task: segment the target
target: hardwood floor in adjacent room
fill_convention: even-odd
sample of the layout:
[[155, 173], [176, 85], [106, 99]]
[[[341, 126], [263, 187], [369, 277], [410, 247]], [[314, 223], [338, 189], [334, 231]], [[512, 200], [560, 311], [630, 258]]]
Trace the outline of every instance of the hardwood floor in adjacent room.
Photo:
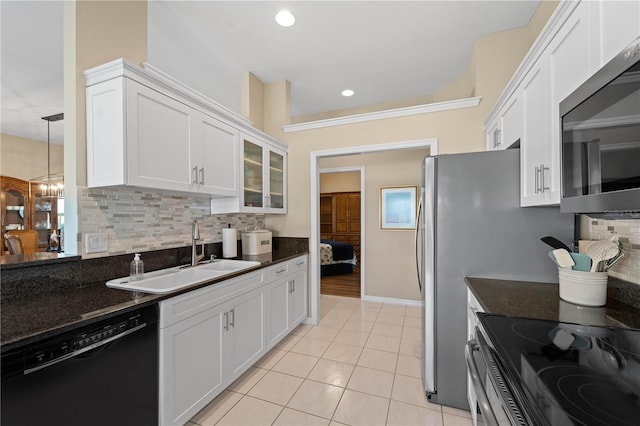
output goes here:
[[342, 296], [359, 298], [361, 297], [360, 288], [360, 265], [356, 266], [351, 274], [344, 274], [321, 277], [321, 294], [326, 295]]

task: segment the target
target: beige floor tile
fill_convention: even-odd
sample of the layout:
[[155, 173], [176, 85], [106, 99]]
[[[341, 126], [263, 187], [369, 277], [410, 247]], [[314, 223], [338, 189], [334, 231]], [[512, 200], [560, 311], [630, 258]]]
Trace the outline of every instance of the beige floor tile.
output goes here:
[[345, 321], [346, 320], [353, 314], [354, 310], [353, 308], [345, 308], [340, 306], [339, 302], [327, 315], [327, 317], [334, 319]]
[[400, 338], [381, 335], [379, 334], [370, 334], [370, 335], [365, 345], [366, 348], [374, 349], [397, 353], [399, 350], [400, 342]]
[[396, 368], [396, 374], [399, 374], [412, 377], [418, 378], [422, 378], [421, 367], [421, 358], [402, 354], [399, 354], [398, 360]]
[[421, 340], [401, 339], [400, 347], [399, 349], [399, 353], [412, 356], [422, 357]]
[[443, 417], [440, 411], [408, 404], [392, 400], [390, 404], [387, 426], [443, 426]]
[[283, 407], [272, 403], [247, 396], [244, 396], [217, 424], [221, 426], [256, 425], [271, 425], [279, 415]]
[[394, 379], [394, 375], [393, 373], [356, 366], [347, 386], [348, 389], [379, 396], [386, 398], [390, 398]]
[[288, 352], [272, 369], [272, 371], [277, 371], [282, 373], [289, 374], [300, 377], [306, 377], [316, 364], [319, 358], [303, 354]]
[[443, 413], [451, 414], [457, 416], [462, 417], [471, 418], [471, 412], [467, 410], [463, 410], [447, 406], [442, 406], [442, 409]]
[[422, 321], [421, 317], [414, 317], [406, 315], [405, 314], [404, 322], [404, 326], [420, 328], [422, 328]]
[[398, 354], [374, 349], [364, 348], [358, 360], [357, 365], [374, 369], [386, 371], [391, 373], [395, 372]]
[[369, 321], [358, 319], [350, 318], [343, 327], [343, 329], [348, 330], [363, 332], [369, 333], [373, 327], [374, 323], [373, 321]]
[[375, 321], [378, 315], [378, 311], [376, 310], [355, 310], [351, 316], [350, 319], [354, 320]]
[[345, 322], [345, 320], [344, 319], [336, 318], [331, 318], [330, 313], [321, 319], [318, 325], [322, 327], [326, 327], [331, 328], [340, 329], [344, 326]]
[[333, 421], [330, 421], [332, 422], [328, 425], [331, 426], [347, 426], [349, 425], [345, 425], [345, 424]]
[[422, 330], [420, 326], [420, 328], [414, 327], [404, 326], [403, 329], [402, 334], [402, 338], [405, 339], [417, 340], [421, 340], [422, 336]]
[[329, 420], [299, 411], [288, 408], [285, 408], [273, 424], [275, 426], [299, 426], [303, 425], [308, 426], [325, 426], [329, 425]]
[[361, 300], [357, 298], [353, 298], [343, 297], [336, 304], [336, 308], [353, 310], [360, 307], [361, 303]]
[[202, 426], [213, 426], [217, 422], [236, 404], [242, 399], [242, 394], [225, 390], [206, 406], [195, 416], [190, 421]]
[[471, 418], [457, 416], [452, 414], [447, 413], [443, 413], [444, 426], [472, 426], [473, 423]]
[[385, 425], [389, 403], [389, 399], [354, 391], [346, 389], [333, 418], [335, 421], [353, 426], [366, 426]]
[[286, 405], [302, 383], [304, 379], [273, 371], [269, 371], [248, 393], [247, 395], [281, 405]]
[[296, 409], [313, 415], [322, 417], [330, 420], [339, 402], [343, 392], [343, 388], [313, 381], [309, 380], [305, 380], [293, 397], [287, 405], [290, 408]]
[[339, 329], [330, 327], [319, 326], [315, 326], [307, 333], [305, 337], [307, 337], [325, 340], [331, 341], [335, 338], [339, 331]]
[[422, 314], [422, 308], [419, 306], [407, 306], [405, 310], [405, 317], [412, 317], [421, 318]]
[[291, 334], [299, 336], [303, 336], [314, 326], [307, 324], [300, 324], [293, 330], [292, 330]]
[[345, 387], [349, 380], [354, 369], [354, 365], [326, 359], [320, 359], [306, 379], [318, 381], [336, 386]]
[[336, 336], [334, 342], [347, 344], [357, 346], [363, 347], [365, 344], [370, 334], [362, 332], [350, 330], [346, 330], [342, 329]]
[[326, 340], [317, 339], [309, 337], [304, 337], [289, 351], [319, 357], [323, 354], [328, 347], [330, 342]]
[[349, 345], [341, 343], [333, 342], [325, 352], [321, 358], [347, 363], [352, 364], [356, 364], [360, 355], [362, 348], [358, 346]]
[[433, 407], [427, 400], [421, 379], [402, 375], [396, 374], [391, 398], [393, 400], [424, 407]]
[[254, 366], [259, 367], [265, 369], [270, 369], [288, 352], [274, 348], [261, 358]]
[[381, 315], [382, 314], [387, 314], [404, 316], [406, 310], [406, 306], [405, 305], [397, 304], [388, 304], [384, 303], [380, 310]]
[[292, 335], [294, 334], [289, 334], [289, 335], [282, 339], [276, 346], [276, 348], [281, 350], [288, 351], [302, 338], [302, 336]]
[[269, 371], [261, 368], [252, 367], [240, 377], [231, 384], [228, 388], [229, 390], [243, 394], [245, 394]]
[[400, 338], [402, 334], [403, 326], [401, 325], [397, 325], [382, 323], [376, 321], [370, 332], [373, 334], [378, 334], [387, 336]]
[[384, 313], [379, 313], [376, 319], [376, 322], [397, 325], [403, 325], [404, 321], [404, 316], [402, 315], [395, 315]]
[[190, 421], [186, 423], [186, 426], [200, 426], [195, 423], [193, 423]]
[[383, 304], [379, 302], [363, 301], [361, 301], [359, 308], [361, 310], [368, 310], [372, 311], [379, 312]]

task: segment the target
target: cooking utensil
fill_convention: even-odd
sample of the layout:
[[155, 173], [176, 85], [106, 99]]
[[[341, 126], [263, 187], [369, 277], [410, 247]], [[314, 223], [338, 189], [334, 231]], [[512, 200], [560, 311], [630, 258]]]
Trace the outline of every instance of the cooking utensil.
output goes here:
[[574, 253], [570, 253], [570, 254], [574, 262], [573, 270], [577, 270], [586, 272], [590, 271], [592, 263], [592, 259], [587, 255], [583, 253]]
[[570, 254], [567, 250], [561, 248], [552, 251], [553, 257], [555, 258], [556, 262], [560, 268], [567, 268], [571, 267], [575, 265], [575, 263]]
[[541, 241], [554, 248], [555, 249], [564, 249], [568, 252], [572, 252], [572, 251], [569, 247], [559, 240], [551, 236], [541, 237]]
[[617, 256], [620, 251], [619, 245], [615, 242], [608, 240], [604, 240], [600, 241], [596, 241], [587, 246], [586, 253], [592, 260], [590, 272], [600, 272], [600, 262], [609, 260]]

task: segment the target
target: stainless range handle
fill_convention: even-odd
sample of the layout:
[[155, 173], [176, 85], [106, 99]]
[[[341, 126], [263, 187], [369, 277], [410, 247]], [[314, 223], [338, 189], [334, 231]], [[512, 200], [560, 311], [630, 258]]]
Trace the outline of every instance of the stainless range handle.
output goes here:
[[[499, 426], [496, 417], [490, 404], [480, 377], [478, 368], [473, 354], [479, 347], [476, 340], [469, 340], [465, 346], [465, 356], [468, 373], [471, 379], [476, 395], [477, 399], [484, 421], [487, 426]], [[474, 411], [476, 407], [469, 407]]]

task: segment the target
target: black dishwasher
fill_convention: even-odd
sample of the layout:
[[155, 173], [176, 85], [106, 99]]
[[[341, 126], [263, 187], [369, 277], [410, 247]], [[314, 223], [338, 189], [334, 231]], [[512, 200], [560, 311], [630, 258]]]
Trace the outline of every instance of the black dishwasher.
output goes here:
[[132, 425], [141, 426], [158, 424], [158, 308], [156, 304], [120, 315], [2, 354], [1, 415], [2, 426], [83, 425], [96, 425], [113, 426]]

